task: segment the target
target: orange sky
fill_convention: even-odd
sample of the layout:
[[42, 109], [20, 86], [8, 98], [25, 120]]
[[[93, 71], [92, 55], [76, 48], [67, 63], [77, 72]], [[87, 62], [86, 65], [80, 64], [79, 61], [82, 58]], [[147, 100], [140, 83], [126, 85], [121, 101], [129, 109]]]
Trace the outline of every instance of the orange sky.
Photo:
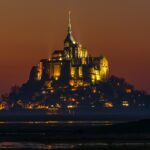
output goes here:
[[39, 62], [43, 58], [48, 58], [54, 49], [63, 49], [63, 41], [67, 31], [68, 15], [68, 11], [72, 10], [72, 24], [74, 36], [83, 46], [87, 48], [90, 54], [99, 56], [101, 54], [105, 55], [109, 60], [111, 68], [111, 73], [124, 78], [129, 82], [135, 85], [136, 88], [145, 90], [150, 92], [150, 14], [150, 0], [0, 0], [0, 70], [0, 94], [9, 91], [10, 87], [15, 84], [20, 85], [26, 81], [27, 81], [31, 67]]

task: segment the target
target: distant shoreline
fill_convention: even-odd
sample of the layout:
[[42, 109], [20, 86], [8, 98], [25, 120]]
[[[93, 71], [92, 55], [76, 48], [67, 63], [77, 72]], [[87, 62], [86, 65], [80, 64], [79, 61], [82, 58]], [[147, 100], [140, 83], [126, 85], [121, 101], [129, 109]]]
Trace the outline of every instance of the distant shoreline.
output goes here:
[[85, 121], [100, 120], [105, 121], [103, 120], [110, 121], [126, 121], [124, 122], [131, 121], [136, 121], [146, 119], [150, 119], [150, 113], [146, 113], [146, 114], [139, 112], [138, 111], [131, 114], [132, 113], [124, 111], [120, 112], [106, 111], [100, 111], [98, 114], [97, 112], [89, 113], [85, 111], [83, 113], [73, 114], [62, 113], [58, 114], [47, 114], [46, 112], [38, 111], [22, 111], [24, 110], [18, 111], [6, 110], [4, 111], [0, 111], [0, 121], [43, 121], [54, 120], [58, 121], [77, 120]]

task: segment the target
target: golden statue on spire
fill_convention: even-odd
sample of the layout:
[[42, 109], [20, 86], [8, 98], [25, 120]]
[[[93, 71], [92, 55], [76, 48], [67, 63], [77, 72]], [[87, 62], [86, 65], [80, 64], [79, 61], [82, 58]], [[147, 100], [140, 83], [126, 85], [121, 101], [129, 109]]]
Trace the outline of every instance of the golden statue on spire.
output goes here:
[[69, 21], [68, 28], [68, 32], [71, 33], [72, 32], [71, 27], [71, 11], [69, 11]]

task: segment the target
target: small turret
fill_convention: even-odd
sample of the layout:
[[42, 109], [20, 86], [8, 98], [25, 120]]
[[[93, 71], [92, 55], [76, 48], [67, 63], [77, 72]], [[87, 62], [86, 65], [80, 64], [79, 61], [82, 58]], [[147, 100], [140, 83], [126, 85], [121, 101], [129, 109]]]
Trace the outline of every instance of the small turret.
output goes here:
[[42, 64], [41, 63], [36, 66], [33, 66], [31, 70], [29, 80], [32, 81], [40, 81], [42, 77]]

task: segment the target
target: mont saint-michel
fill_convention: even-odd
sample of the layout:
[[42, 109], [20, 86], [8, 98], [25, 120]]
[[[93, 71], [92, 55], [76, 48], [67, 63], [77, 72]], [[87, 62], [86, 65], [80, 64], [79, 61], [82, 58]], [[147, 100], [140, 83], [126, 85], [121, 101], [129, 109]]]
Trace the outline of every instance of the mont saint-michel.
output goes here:
[[145, 93], [145, 92], [137, 90], [131, 85], [126, 82], [123, 78], [119, 78], [115, 76], [111, 75], [110, 68], [109, 64], [112, 63], [103, 55], [95, 57], [90, 56], [87, 49], [78, 42], [77, 41], [74, 36], [73, 33], [71, 21], [71, 15], [69, 11], [67, 34], [64, 40], [64, 47], [59, 50], [54, 50], [50, 58], [40, 60], [39, 63], [32, 67], [29, 77], [28, 81], [20, 87], [14, 86], [8, 96], [3, 96], [3, 99], [0, 104], [0, 110], [42, 110], [47, 111], [51, 114], [58, 114], [63, 112], [68, 113], [74, 113], [91, 111], [98, 112], [105, 110], [109, 111], [120, 110], [124, 112], [126, 111], [144, 109], [146, 112], [150, 106], [150, 96]]

